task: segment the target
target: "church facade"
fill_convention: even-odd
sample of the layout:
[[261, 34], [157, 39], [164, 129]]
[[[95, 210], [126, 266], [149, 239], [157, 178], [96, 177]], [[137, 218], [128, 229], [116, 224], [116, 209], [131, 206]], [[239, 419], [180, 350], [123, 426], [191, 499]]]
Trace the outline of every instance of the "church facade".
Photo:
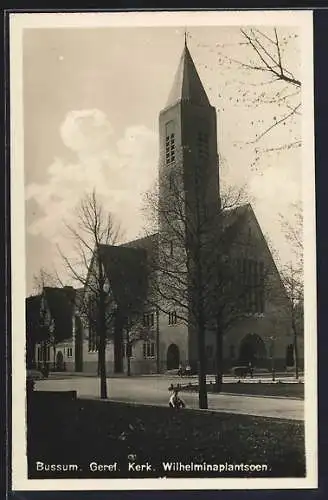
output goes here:
[[[210, 103], [188, 48], [185, 44], [167, 104], [159, 115], [159, 206], [171, 203], [174, 179], [178, 177], [183, 198], [183, 215], [188, 221], [188, 227], [201, 217], [211, 220], [210, 235], [216, 231], [213, 221], [223, 220], [225, 234], [234, 234], [225, 251], [226, 257], [238, 279], [232, 281], [242, 283], [243, 295], [230, 305], [229, 316], [223, 327], [223, 368], [226, 373], [234, 366], [251, 363], [260, 370], [285, 370], [287, 354], [293, 348], [294, 342], [289, 300], [266, 240], [250, 204], [224, 209], [220, 196], [216, 110]], [[160, 373], [189, 364], [196, 370], [198, 353], [197, 335], [190, 319], [192, 307], [180, 305], [177, 291], [170, 287], [171, 298], [160, 296], [152, 285], [148, 270], [151, 262], [172, 257], [179, 247], [175, 236], [181, 227], [173, 217], [159, 214], [159, 232], [120, 246], [103, 245], [101, 251], [107, 282], [107, 291], [111, 298], [111, 308], [115, 308], [115, 317], [109, 329], [106, 353], [107, 373]], [[82, 332], [78, 339], [73, 333], [70, 369], [96, 374], [98, 369], [97, 334], [77, 306], [74, 314], [81, 316]], [[208, 372], [215, 371], [216, 334], [213, 328], [205, 326], [205, 350]], [[227, 286], [217, 290], [217, 307], [229, 309], [229, 299], [235, 292], [226, 293]], [[299, 365], [303, 364], [303, 336], [298, 337]], [[190, 260], [185, 256], [186, 283], [191, 282]], [[205, 316], [215, 313], [215, 304], [209, 309], [204, 309]], [[195, 185], [201, 194], [201, 209], [195, 194]], [[192, 300], [184, 282], [182, 293], [188, 296], [187, 302]], [[79, 352], [78, 370], [74, 364], [74, 354]], [[210, 252], [204, 258], [210, 271]], [[242, 315], [237, 313], [240, 304], [242, 303]], [[193, 240], [189, 235], [185, 241]]]

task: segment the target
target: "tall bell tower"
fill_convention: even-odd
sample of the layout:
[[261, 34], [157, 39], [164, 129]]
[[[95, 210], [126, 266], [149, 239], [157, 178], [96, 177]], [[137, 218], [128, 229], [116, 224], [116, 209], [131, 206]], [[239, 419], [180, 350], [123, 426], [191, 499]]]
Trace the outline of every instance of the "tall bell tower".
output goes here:
[[[168, 202], [172, 196], [172, 185], [171, 178], [178, 179], [179, 188], [184, 200], [184, 210], [190, 225], [201, 216], [210, 220], [213, 215], [213, 221], [219, 209], [219, 172], [217, 146], [217, 134], [216, 111], [210, 103], [190, 53], [185, 39], [184, 47], [165, 108], [160, 112], [159, 119], [160, 158], [159, 165], [159, 193], [160, 205]], [[198, 358], [195, 334], [189, 325], [188, 330], [188, 353], [189, 361], [196, 363]], [[173, 233], [172, 226], [173, 220], [159, 214], [159, 229], [161, 234]], [[175, 218], [174, 209], [169, 217]], [[186, 233], [186, 242], [188, 237]]]
[[196, 180], [201, 184], [203, 193], [206, 197], [206, 205], [210, 211], [218, 209], [219, 199], [219, 173], [217, 143], [217, 131], [216, 110], [210, 103], [193, 61], [186, 40], [174, 80], [165, 108], [160, 112], [159, 119], [160, 163], [160, 196], [165, 196], [168, 188], [167, 183], [161, 181], [178, 168], [184, 180], [184, 188], [186, 192], [190, 191], [190, 183]]

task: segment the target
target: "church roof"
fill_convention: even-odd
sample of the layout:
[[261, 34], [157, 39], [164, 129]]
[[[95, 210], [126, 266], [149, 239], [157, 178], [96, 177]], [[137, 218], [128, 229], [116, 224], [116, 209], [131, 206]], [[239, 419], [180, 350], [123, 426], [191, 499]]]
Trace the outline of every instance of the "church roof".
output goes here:
[[151, 258], [156, 258], [158, 253], [159, 233], [155, 233], [138, 239], [127, 242], [121, 245], [123, 247], [142, 249], [146, 251], [148, 256]]
[[209, 106], [210, 104], [202, 83], [188, 48], [186, 44], [185, 44], [171, 90], [166, 106], [167, 107], [171, 106], [180, 101], [185, 101], [202, 106]]
[[101, 245], [100, 250], [101, 256], [113, 295], [118, 307], [122, 309], [126, 313], [132, 313], [140, 309], [147, 296], [148, 283], [147, 262], [147, 251], [141, 248], [132, 248], [120, 246], [105, 245]]
[[250, 205], [249, 203], [245, 203], [245, 204], [237, 206], [232, 208], [226, 209], [223, 210], [223, 222], [224, 228], [227, 228], [232, 226], [236, 223], [240, 221], [242, 216], [246, 215], [249, 211]]

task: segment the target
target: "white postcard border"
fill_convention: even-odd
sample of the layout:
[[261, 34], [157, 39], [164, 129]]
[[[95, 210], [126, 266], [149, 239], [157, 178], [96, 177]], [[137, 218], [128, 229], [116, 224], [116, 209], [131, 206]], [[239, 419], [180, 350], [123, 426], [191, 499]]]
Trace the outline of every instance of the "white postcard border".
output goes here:
[[[50, 13], [10, 13], [10, 98], [11, 120], [11, 201], [12, 287], [12, 476], [13, 490], [181, 490], [274, 489], [317, 488], [317, 343], [316, 320], [316, 278], [315, 205], [313, 63], [313, 42], [312, 11], [291, 11], [280, 11], [160, 12], [106, 13]], [[305, 303], [305, 416], [305, 434], [307, 474], [305, 478], [244, 478], [124, 479], [49, 479], [39, 480], [27, 478], [25, 402], [25, 211], [24, 160], [22, 41], [23, 30], [27, 28], [84, 27], [100, 27], [193, 26], [206, 25], [211, 26], [244, 25], [248, 24], [296, 26], [302, 30], [302, 73], [304, 83], [302, 93], [304, 114], [303, 119], [303, 180], [304, 221]]]

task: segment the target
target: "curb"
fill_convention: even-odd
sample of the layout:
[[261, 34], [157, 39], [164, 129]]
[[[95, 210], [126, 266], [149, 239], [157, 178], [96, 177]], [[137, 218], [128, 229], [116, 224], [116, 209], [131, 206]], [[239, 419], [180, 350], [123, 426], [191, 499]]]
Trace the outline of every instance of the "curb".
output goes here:
[[[288, 418], [290, 417], [275, 415], [260, 415], [255, 413], [251, 413], [241, 412], [236, 410], [224, 409], [218, 409], [212, 408], [204, 409], [189, 407], [182, 409], [177, 411], [181, 412], [188, 411], [203, 413], [222, 413], [234, 415], [248, 416], [250, 417], [266, 419], [282, 420], [287, 421], [304, 422], [304, 419]], [[99, 401], [103, 403], [115, 403], [128, 405], [133, 406], [139, 406], [162, 407], [167, 408], [168, 411], [172, 411], [166, 403], [135, 402], [135, 401], [124, 400], [116, 399], [111, 399], [101, 400], [100, 398], [84, 396], [76, 398], [80, 401], [87, 400]]]

